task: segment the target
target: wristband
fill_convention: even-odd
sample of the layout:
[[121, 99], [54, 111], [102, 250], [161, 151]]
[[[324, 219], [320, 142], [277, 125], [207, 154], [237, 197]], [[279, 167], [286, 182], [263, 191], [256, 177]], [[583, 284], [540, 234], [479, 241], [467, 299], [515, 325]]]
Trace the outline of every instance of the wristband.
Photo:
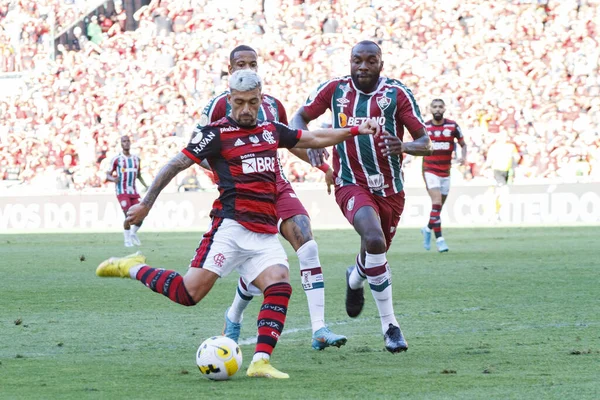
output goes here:
[[356, 136], [359, 135], [359, 128], [358, 126], [354, 126], [350, 128], [350, 133], [352, 136]]
[[330, 168], [330, 167], [327, 163], [323, 163], [321, 166], [317, 167], [319, 169], [325, 173], [327, 173]]

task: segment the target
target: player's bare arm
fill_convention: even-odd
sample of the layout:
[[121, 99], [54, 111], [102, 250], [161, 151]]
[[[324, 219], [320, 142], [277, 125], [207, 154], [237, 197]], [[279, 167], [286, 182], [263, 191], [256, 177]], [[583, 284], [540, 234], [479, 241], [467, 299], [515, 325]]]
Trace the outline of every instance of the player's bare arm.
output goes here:
[[415, 132], [411, 132], [411, 135], [414, 141], [405, 143], [395, 136], [387, 134], [381, 135], [382, 142], [378, 144], [384, 157], [394, 154], [399, 155], [404, 153], [416, 156], [425, 156], [433, 154], [433, 148], [432, 143], [424, 127]]
[[380, 127], [372, 118], [362, 123], [359, 127], [335, 129], [321, 129], [309, 131], [303, 130], [300, 138], [295, 147], [304, 148], [319, 148], [331, 146], [342, 142], [358, 134], [371, 135], [376, 135], [380, 134]]
[[141, 221], [146, 217], [160, 193], [177, 174], [193, 165], [194, 161], [189, 158], [182, 153], [180, 153], [173, 158], [161, 169], [152, 183], [144, 199], [138, 204], [131, 207], [128, 212], [127, 221], [132, 224], [135, 224]]
[[137, 178], [143, 186], [147, 189], [148, 189], [148, 186], [143, 178], [141, 174], [141, 162], [138, 166], [139, 170], [137, 176]]
[[458, 142], [458, 143], [461, 147], [461, 156], [459, 160], [460, 164], [464, 165], [466, 164], [467, 156], [467, 145], [464, 139], [460, 139]]
[[114, 176], [113, 176], [111, 172], [108, 172], [106, 176], [106, 181], [110, 181], [111, 182], [116, 183], [118, 182], [118, 178]]
[[[309, 161], [292, 151], [292, 153], [296, 155], [303, 160], [308, 162], [314, 167], [321, 167], [329, 157], [329, 152], [325, 149], [322, 148], [318, 149], [307, 149], [306, 152]], [[308, 123], [312, 120], [304, 113], [304, 107], [300, 107], [300, 108], [290, 121], [290, 127], [295, 129], [308, 130]]]
[[297, 129], [308, 130], [308, 124], [312, 119], [305, 113], [304, 108], [305, 107], [300, 107], [296, 113], [293, 116], [290, 121], [290, 127]]
[[206, 159], [204, 159], [204, 161], [203, 159], [199, 165], [203, 168], [210, 171], [211, 169], [210, 165]]

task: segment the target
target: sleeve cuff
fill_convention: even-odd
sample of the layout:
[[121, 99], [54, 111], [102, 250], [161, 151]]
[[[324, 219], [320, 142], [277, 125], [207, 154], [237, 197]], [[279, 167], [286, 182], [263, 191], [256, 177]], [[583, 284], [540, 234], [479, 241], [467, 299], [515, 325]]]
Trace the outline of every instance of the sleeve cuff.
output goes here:
[[193, 155], [191, 152], [186, 149], [183, 149], [182, 152], [183, 154], [195, 162], [199, 164], [200, 164], [202, 160]]

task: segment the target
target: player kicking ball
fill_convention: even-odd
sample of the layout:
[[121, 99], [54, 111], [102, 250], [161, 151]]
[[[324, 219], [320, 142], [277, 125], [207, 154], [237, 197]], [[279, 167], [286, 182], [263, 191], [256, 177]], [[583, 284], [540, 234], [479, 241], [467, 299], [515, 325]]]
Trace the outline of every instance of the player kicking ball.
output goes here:
[[205, 297], [218, 279], [234, 271], [261, 291], [263, 295], [263, 302], [257, 320], [258, 331], [255, 352], [247, 372], [247, 376], [286, 379], [289, 375], [276, 369], [270, 362], [271, 355], [283, 330], [292, 289], [289, 283], [289, 267], [286, 254], [277, 236], [276, 189], [276, 157], [278, 148], [321, 148], [333, 145], [360, 134], [380, 134], [380, 127], [372, 120], [367, 120], [359, 126], [340, 129], [323, 129], [314, 131], [290, 129], [286, 125], [257, 119], [262, 97], [262, 83], [260, 77], [252, 70], [242, 70], [234, 72], [229, 79], [231, 114], [195, 132], [189, 144], [160, 170], [143, 200], [129, 210], [127, 219], [131, 223], [139, 222], [147, 216], [159, 194], [178, 173], [206, 159], [217, 177], [219, 196], [215, 201], [211, 213], [211, 227], [204, 235], [184, 276], [175, 271], [150, 267], [142, 254], [109, 259], [100, 264], [96, 271], [97, 276], [131, 278], [139, 281], [149, 288], [184, 306], [193, 306]]

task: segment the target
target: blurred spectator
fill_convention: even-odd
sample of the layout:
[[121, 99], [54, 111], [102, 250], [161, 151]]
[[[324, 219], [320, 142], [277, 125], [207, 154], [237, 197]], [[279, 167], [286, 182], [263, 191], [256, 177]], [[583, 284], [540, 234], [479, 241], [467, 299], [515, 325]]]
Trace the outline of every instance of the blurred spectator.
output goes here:
[[[0, 98], [0, 178], [34, 182], [54, 170], [66, 154], [83, 154], [72, 159], [73, 187], [81, 189], [100, 187], [99, 173], [121, 135], [131, 135], [139, 149], [133, 150], [144, 159], [144, 173], [154, 177], [158, 168], [184, 145], [208, 98], [225, 90], [229, 50], [242, 42], [258, 49], [266, 90], [282, 100], [291, 116], [321, 81], [349, 73], [348, 56], [351, 46], [362, 39], [373, 39], [382, 45], [386, 76], [398, 78], [414, 90], [422, 107], [438, 96], [445, 100], [450, 114], [460, 123], [471, 150], [467, 167], [453, 175], [458, 179], [482, 179], [490, 173], [483, 168], [488, 150], [500, 132], [506, 132], [522, 158], [513, 178], [516, 183], [535, 178], [600, 179], [600, 47], [598, 43], [599, 0], [551, 2], [547, 4], [447, 0], [433, 4], [414, 0], [393, 3], [367, 0], [307, 1], [297, 4], [290, 0], [241, 1], [183, 0], [155, 0], [135, 13], [137, 31], [126, 31], [126, 15], [119, 1], [110, 20], [99, 18], [93, 40], [75, 28], [80, 53], [62, 45], [51, 63], [47, 56], [51, 10], [56, 16], [57, 26], [65, 26], [82, 16], [82, 3], [53, 0], [25, 1], [0, 0], [0, 67], [4, 72], [36, 70], [25, 78], [26, 88]], [[284, 170], [292, 181], [316, 182], [324, 178], [322, 173], [282, 151]], [[420, 172], [420, 159], [407, 158], [406, 175]], [[198, 172], [198, 180], [209, 179], [203, 172]], [[317, 124], [329, 123], [325, 115]]]
[[99, 45], [103, 39], [103, 34], [102, 29], [98, 23], [98, 17], [94, 14], [90, 19], [90, 21], [87, 26], [87, 35], [92, 43]]

